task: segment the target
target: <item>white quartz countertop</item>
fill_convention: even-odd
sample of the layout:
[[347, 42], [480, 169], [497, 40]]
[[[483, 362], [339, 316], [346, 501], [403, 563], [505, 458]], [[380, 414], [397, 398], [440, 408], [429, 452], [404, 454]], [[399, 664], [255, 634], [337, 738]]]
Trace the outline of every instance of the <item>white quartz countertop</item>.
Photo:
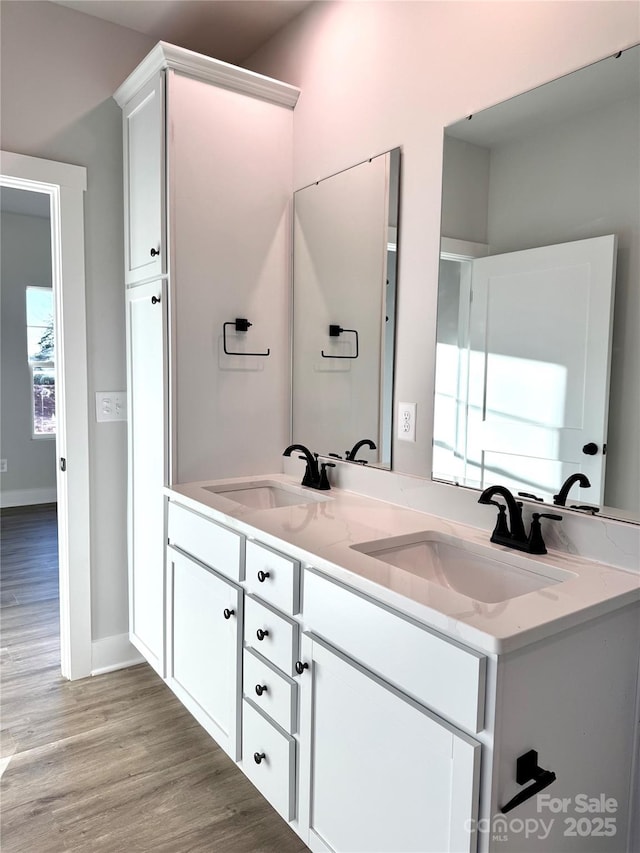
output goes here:
[[483, 530], [337, 488], [322, 493], [305, 489], [320, 502], [266, 509], [250, 509], [204, 488], [267, 481], [298, 486], [300, 482], [286, 475], [278, 474], [177, 485], [164, 491], [171, 499], [222, 524], [290, 554], [335, 579], [414, 618], [462, 642], [489, 653], [504, 654], [640, 600], [640, 575], [550, 549], [546, 555], [531, 557], [540, 567], [571, 573], [568, 579], [503, 601], [491, 603], [480, 601], [350, 547], [360, 543], [428, 531], [449, 535], [492, 549], [498, 559], [506, 552], [526, 560], [529, 556], [489, 542], [491, 529]]

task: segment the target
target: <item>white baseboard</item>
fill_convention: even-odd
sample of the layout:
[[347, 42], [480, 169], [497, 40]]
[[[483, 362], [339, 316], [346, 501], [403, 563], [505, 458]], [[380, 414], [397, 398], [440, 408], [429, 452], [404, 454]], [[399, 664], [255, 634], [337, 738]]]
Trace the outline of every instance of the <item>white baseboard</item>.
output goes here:
[[91, 675], [93, 676], [121, 669], [144, 662], [144, 659], [129, 641], [127, 633], [100, 639], [92, 643], [92, 668]]
[[0, 507], [4, 508], [9, 507], [24, 506], [57, 502], [57, 490], [54, 486], [50, 488], [43, 488], [12, 490], [4, 490], [0, 491]]

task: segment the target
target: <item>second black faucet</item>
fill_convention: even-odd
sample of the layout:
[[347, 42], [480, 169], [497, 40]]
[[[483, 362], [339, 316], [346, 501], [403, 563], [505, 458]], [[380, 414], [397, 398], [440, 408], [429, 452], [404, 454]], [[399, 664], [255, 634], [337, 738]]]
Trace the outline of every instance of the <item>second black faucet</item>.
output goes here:
[[306, 465], [304, 475], [300, 485], [319, 490], [330, 490], [330, 485], [326, 469], [329, 467], [335, 467], [334, 463], [322, 462], [319, 470], [318, 461], [318, 454], [311, 452], [306, 446], [299, 444], [293, 444], [284, 449], [283, 456], [290, 457], [293, 452], [297, 451], [303, 454], [300, 458], [306, 461]]

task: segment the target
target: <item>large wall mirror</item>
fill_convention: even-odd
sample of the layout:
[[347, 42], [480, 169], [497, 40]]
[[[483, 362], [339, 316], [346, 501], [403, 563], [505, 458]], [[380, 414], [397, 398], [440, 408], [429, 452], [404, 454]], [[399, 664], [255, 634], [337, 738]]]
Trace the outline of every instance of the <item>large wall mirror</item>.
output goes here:
[[[480, 489], [499, 482], [529, 498], [640, 523], [640, 45], [446, 127], [444, 139], [442, 234], [438, 303], [433, 478]], [[581, 474], [568, 491], [560, 487], [573, 474]]]
[[388, 469], [391, 464], [391, 440], [400, 156], [400, 149], [395, 149], [297, 191], [294, 196], [293, 337], [292, 439], [321, 454]]

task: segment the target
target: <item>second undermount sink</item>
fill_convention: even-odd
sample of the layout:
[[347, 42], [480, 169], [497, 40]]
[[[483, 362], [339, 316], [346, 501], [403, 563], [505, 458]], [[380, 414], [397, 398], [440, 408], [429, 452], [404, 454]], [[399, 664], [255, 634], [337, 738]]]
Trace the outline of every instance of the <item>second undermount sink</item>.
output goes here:
[[478, 544], [453, 536], [435, 531], [427, 531], [420, 533], [351, 545], [352, 549], [402, 569], [431, 582], [453, 590], [475, 600], [487, 603], [495, 603], [509, 600], [533, 591], [558, 584], [575, 576], [571, 572], [551, 566], [536, 559]]
[[320, 494], [314, 494], [306, 489], [292, 485], [270, 480], [256, 480], [206, 486], [202, 486], [205, 490], [216, 494], [249, 508], [256, 509], [266, 509], [311, 504], [325, 501], [330, 498]]

